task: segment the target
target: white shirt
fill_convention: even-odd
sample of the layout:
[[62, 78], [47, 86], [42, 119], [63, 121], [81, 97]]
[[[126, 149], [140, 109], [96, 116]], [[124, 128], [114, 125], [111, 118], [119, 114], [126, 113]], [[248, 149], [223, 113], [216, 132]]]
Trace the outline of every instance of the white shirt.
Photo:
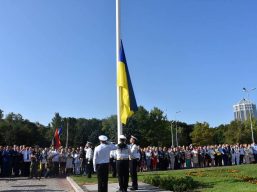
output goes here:
[[110, 153], [110, 158], [116, 159], [117, 158], [116, 151], [117, 150], [112, 150]]
[[235, 147], [234, 150], [235, 154], [239, 155], [240, 152], [238, 147]]
[[86, 149], [86, 159], [91, 160], [93, 159], [93, 152], [92, 147], [91, 149], [90, 147]]
[[80, 157], [79, 153], [75, 153], [74, 155], [73, 153], [74, 163], [75, 164], [80, 164]]
[[213, 149], [209, 149], [208, 152], [209, 156], [210, 154], [211, 159], [214, 159], [216, 157], [214, 155], [215, 153]]
[[131, 151], [129, 146], [127, 145], [126, 144], [126, 148], [122, 148], [121, 150], [121, 148], [117, 148], [116, 152], [117, 160], [129, 159], [130, 154], [131, 156]]
[[24, 162], [31, 162], [31, 156], [30, 158], [31, 152], [30, 150], [23, 150], [22, 153]]
[[130, 159], [140, 159], [139, 147], [135, 144], [131, 144], [130, 147], [131, 152], [130, 157]]
[[256, 154], [257, 152], [257, 145], [255, 144], [256, 145], [252, 144], [253, 154]]
[[42, 162], [43, 164], [47, 163], [47, 151], [43, 150], [42, 153]]
[[151, 159], [152, 155], [151, 151], [147, 151], [145, 152], [146, 158], [147, 159]]
[[52, 162], [59, 162], [59, 152], [58, 152], [55, 150], [56, 151], [52, 151]]
[[73, 168], [73, 156], [72, 158], [71, 154], [67, 154], [66, 157], [66, 168]]
[[241, 148], [239, 149], [240, 155], [245, 155], [245, 151], [244, 148]]
[[96, 147], [94, 151], [93, 161], [94, 171], [96, 171], [96, 165], [98, 164], [109, 163], [110, 159], [109, 157], [110, 155], [110, 151], [117, 149], [117, 147], [113, 144], [104, 144], [102, 143]]

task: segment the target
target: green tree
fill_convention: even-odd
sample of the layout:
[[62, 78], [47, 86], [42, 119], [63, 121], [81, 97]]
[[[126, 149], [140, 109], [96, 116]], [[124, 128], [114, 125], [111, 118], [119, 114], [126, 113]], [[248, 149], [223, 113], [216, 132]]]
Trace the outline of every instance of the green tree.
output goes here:
[[102, 120], [102, 126], [101, 133], [106, 134], [109, 139], [114, 142], [117, 142], [117, 116], [115, 115], [113, 115], [107, 118]]
[[134, 115], [129, 119], [128, 124], [128, 134], [132, 135], [138, 138], [138, 141], [141, 146], [146, 146], [150, 144], [150, 142], [147, 137], [144, 136], [148, 133], [150, 126], [150, 117], [149, 113], [143, 106], [139, 106], [138, 109]]
[[61, 116], [60, 117], [59, 113], [55, 113], [51, 123], [51, 125], [54, 131], [56, 128], [61, 128], [59, 127], [63, 126], [63, 120]]
[[[193, 142], [192, 141], [190, 136], [193, 130], [194, 125], [189, 125], [183, 122], [179, 122], [178, 120], [177, 124], [178, 130], [178, 137], [179, 145], [181, 146], [185, 145], [189, 145]], [[173, 123], [174, 142], [175, 144], [175, 130], [174, 132], [176, 124], [177, 123]]]
[[[242, 143], [252, 143], [252, 138], [251, 123], [249, 118], [248, 120], [244, 122], [246, 134], [244, 140], [242, 137]], [[252, 124], [253, 130], [254, 140], [256, 143], [257, 137], [257, 120], [256, 118], [252, 118]]]
[[[90, 135], [97, 130], [101, 130], [102, 125], [100, 120], [94, 118], [92, 119], [88, 119], [81, 118], [77, 119], [76, 127], [75, 132], [76, 130], [75, 141], [74, 145], [85, 145], [88, 140], [89, 142], [89, 136], [91, 139]], [[91, 142], [93, 142], [92, 140]]]
[[209, 126], [209, 124], [205, 122], [203, 123], [201, 123], [197, 122], [194, 126], [194, 128], [191, 134], [191, 140], [192, 138], [193, 145], [206, 145], [213, 144], [213, 131]]
[[51, 140], [53, 139], [54, 135], [56, 129], [59, 128], [63, 127], [63, 119], [57, 111], [54, 115], [53, 119], [52, 117], [51, 128], [48, 133], [50, 135], [48, 136], [52, 138]]
[[3, 110], [0, 109], [0, 120], [2, 120], [4, 116]]
[[241, 121], [232, 121], [228, 126], [226, 132], [224, 133], [225, 139], [225, 143], [232, 144], [236, 143], [240, 143], [248, 141], [247, 144], [250, 140], [251, 142], [251, 133], [250, 129], [246, 128], [247, 127], [245, 123]]
[[213, 128], [213, 143], [216, 144], [224, 144], [225, 142], [225, 134], [224, 134], [227, 130], [228, 129], [228, 125], [221, 125], [215, 128]]
[[161, 146], [165, 146], [169, 145], [169, 138], [170, 133], [168, 128], [167, 119], [166, 115], [164, 115], [163, 111], [156, 107], [152, 109], [149, 114], [149, 126], [147, 130], [145, 130], [144, 135], [144, 136], [147, 140], [147, 142], [151, 145]]

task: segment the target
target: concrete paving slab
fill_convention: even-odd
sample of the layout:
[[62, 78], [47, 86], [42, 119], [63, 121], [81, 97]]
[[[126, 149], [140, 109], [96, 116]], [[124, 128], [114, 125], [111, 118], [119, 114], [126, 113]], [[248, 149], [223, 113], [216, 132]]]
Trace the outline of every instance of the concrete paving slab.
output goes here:
[[[170, 192], [170, 191], [159, 189], [160, 188], [144, 183], [140, 182], [138, 183], [139, 187], [138, 190], [135, 191], [142, 192], [160, 192], [158, 191], [165, 192]], [[97, 189], [97, 184], [93, 184], [95, 185], [84, 185], [82, 188], [86, 191], [91, 192], [95, 192], [99, 191]], [[108, 192], [116, 192], [119, 188], [119, 187], [118, 183], [109, 183], [108, 186]], [[130, 189], [127, 190], [132, 192], [132, 190], [128, 190]]]
[[43, 178], [39, 180], [40, 179], [30, 179], [23, 177], [18, 177], [14, 178], [0, 178], [0, 191], [3, 192], [53, 192], [74, 192], [74, 190], [66, 179], [67, 178], [49, 178], [47, 179]]

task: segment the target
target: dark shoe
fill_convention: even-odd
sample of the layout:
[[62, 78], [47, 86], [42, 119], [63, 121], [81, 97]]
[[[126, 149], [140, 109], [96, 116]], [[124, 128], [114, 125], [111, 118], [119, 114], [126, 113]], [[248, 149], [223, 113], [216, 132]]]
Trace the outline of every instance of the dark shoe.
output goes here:
[[128, 189], [132, 190], [138, 190], [138, 188], [132, 187]]

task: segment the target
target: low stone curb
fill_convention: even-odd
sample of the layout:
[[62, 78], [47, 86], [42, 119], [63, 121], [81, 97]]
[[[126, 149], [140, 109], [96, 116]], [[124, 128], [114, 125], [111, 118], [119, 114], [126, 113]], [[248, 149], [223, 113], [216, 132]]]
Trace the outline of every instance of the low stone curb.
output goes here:
[[66, 177], [67, 180], [70, 184], [74, 190], [76, 192], [84, 192], [84, 190], [70, 177]]

